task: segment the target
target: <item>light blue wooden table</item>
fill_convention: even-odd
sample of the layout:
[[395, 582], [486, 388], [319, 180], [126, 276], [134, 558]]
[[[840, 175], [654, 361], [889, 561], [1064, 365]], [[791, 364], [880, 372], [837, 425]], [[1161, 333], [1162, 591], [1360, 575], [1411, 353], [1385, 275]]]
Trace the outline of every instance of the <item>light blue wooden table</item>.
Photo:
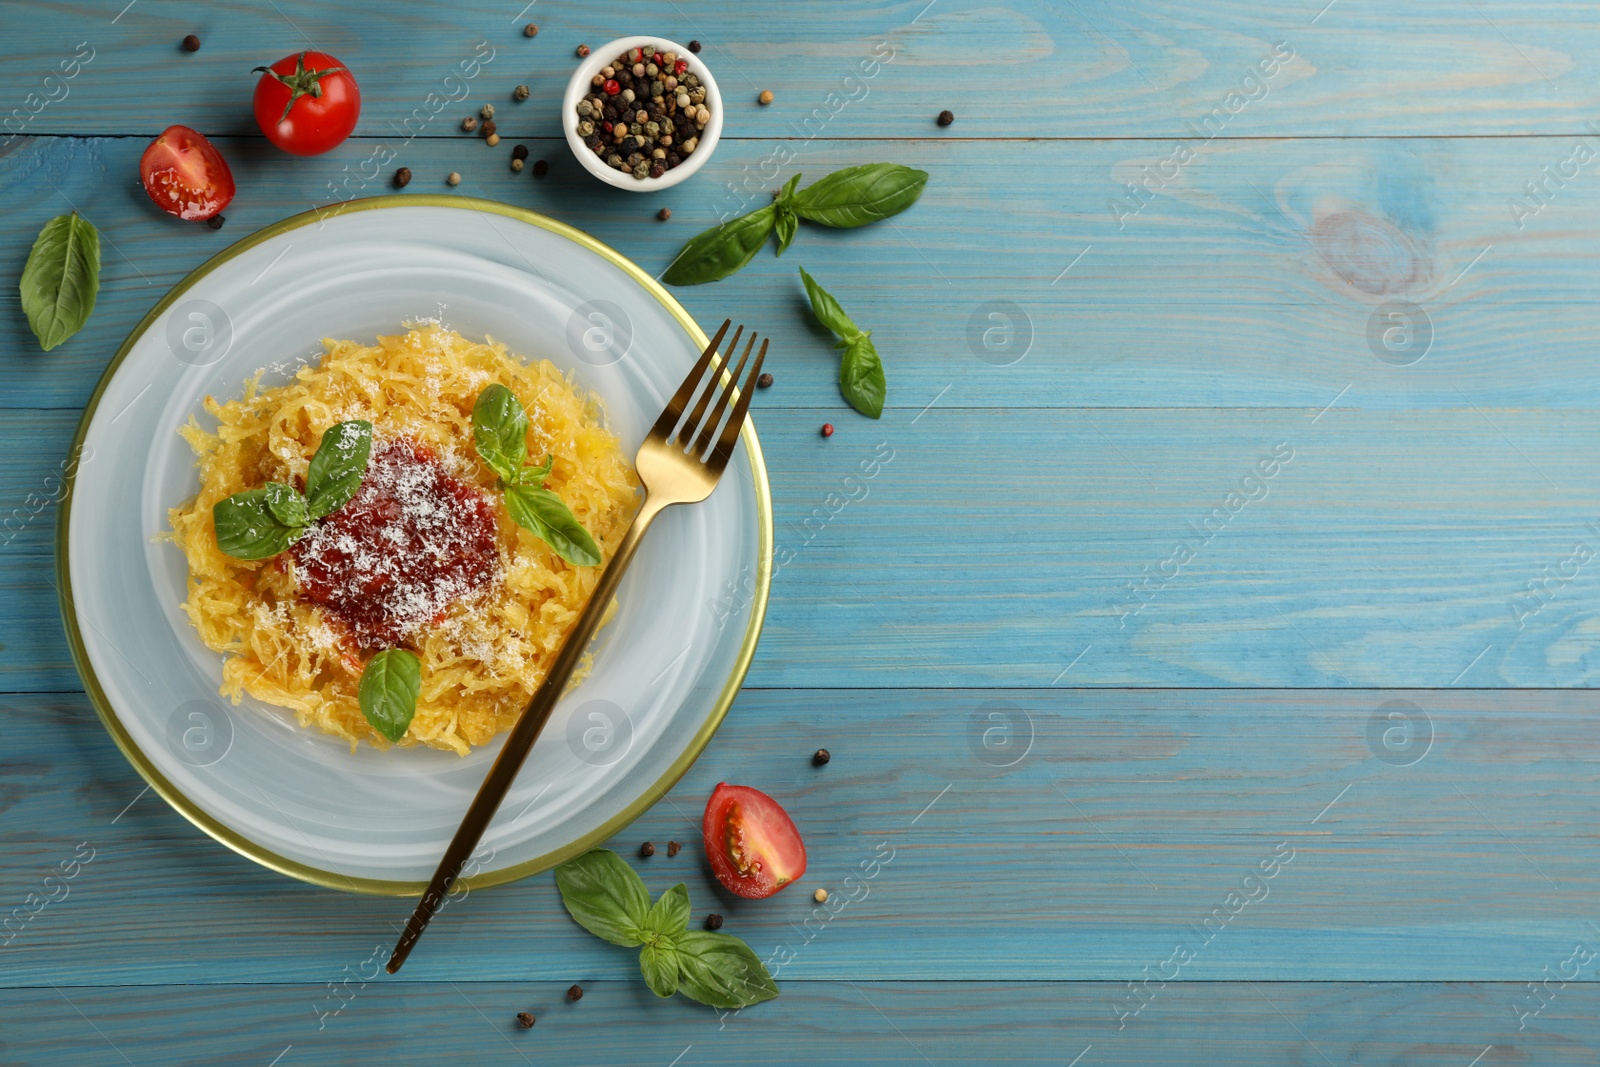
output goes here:
[[[0, 549], [0, 897], [19, 909], [63, 858], [92, 856], [59, 898], [0, 946], [0, 1064], [939, 1064], [1578, 1064], [1600, 1056], [1597, 718], [1589, 692], [1600, 671], [1600, 28], [1593, 5], [1557, 0], [1206, 2], [586, 3], [214, 3], [0, 3], [3, 213], [0, 217], [0, 514], [13, 515]], [[807, 228], [781, 262], [765, 252], [737, 278], [678, 294], [701, 321], [753, 321], [775, 337], [777, 386], [757, 400], [783, 549], [763, 642], [729, 720], [682, 784], [614, 844], [694, 839], [700, 805], [718, 780], [750, 781], [784, 798], [807, 835], [814, 884], [831, 885], [885, 844], [894, 855], [860, 898], [820, 925], [803, 894], [726, 908], [729, 926], [763, 953], [787, 946], [780, 999], [733, 1017], [648, 994], [628, 953], [596, 942], [565, 918], [549, 874], [470, 898], [397, 978], [370, 978], [398, 919], [394, 904], [289, 882], [215, 845], [146, 791], [97, 723], [70, 662], [53, 590], [53, 482], [80, 411], [112, 351], [167, 288], [232, 239], [331, 198], [330, 181], [378, 194], [358, 164], [385, 142], [428, 192], [458, 169], [463, 192], [533, 208], [587, 230], [655, 272], [683, 239], [791, 176], [886, 159], [931, 172], [922, 202], [894, 221], [847, 234]], [[701, 41], [729, 99], [725, 142], [698, 177], [656, 198], [609, 191], [580, 172], [557, 137], [556, 102], [575, 47], [638, 31]], [[255, 134], [249, 68], [311, 43], [351, 63], [365, 96], [358, 137], [324, 158], [290, 160]], [[46, 355], [28, 333], [13, 284], [40, 225], [77, 205], [105, 241], [100, 305], [84, 332]], [[232, 161], [241, 190], [220, 233], [159, 217], [136, 183], [136, 160], [150, 137], [177, 121], [211, 134]], [[798, 261], [871, 328], [889, 369], [889, 406], [875, 423], [841, 405], [828, 340], [802, 310]], [[500, 103], [500, 133], [553, 164], [542, 182], [455, 129], [456, 113]], [[468, 99], [407, 137], [404, 124], [460, 58], [488, 59]], [[694, 849], [641, 866], [654, 891], [685, 878], [697, 903], [716, 895]], [[842, 479], [874, 455], [883, 462], [862, 493]], [[76, 77], [45, 81], [75, 55]]]

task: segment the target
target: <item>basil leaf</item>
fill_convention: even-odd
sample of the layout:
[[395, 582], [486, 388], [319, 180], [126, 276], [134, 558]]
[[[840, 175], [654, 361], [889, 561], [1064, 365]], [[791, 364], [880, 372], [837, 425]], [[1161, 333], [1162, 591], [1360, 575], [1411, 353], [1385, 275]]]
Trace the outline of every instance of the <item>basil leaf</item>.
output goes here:
[[671, 997], [677, 990], [679, 984], [680, 966], [680, 955], [676, 947], [676, 938], [662, 937], [654, 942], [647, 942], [640, 950], [640, 968], [647, 985], [654, 994], [663, 998]]
[[745, 266], [760, 249], [775, 226], [775, 206], [770, 204], [753, 212], [702, 232], [687, 242], [662, 277], [670, 285], [694, 285], [715, 281], [733, 274]]
[[648, 893], [642, 880], [615, 852], [598, 848], [559, 866], [554, 874], [565, 907], [575, 920], [588, 931], [612, 943], [629, 947], [640, 945], [645, 941], [645, 919], [650, 906]]
[[326, 431], [309, 465], [306, 481], [305, 499], [310, 519], [320, 519], [335, 512], [356, 495], [369, 462], [372, 444], [372, 423], [362, 420], [351, 420], [335, 424]]
[[505, 488], [504, 497], [513, 520], [542, 539], [565, 560], [579, 566], [596, 566], [602, 559], [598, 546], [573, 513], [557, 494], [545, 488], [512, 483]]
[[691, 914], [690, 900], [685, 883], [680, 883], [667, 890], [659, 897], [646, 916], [645, 928], [652, 934], [675, 935], [685, 930]]
[[285, 551], [302, 531], [302, 527], [286, 524], [271, 509], [270, 500], [275, 491], [268, 487], [236, 493], [214, 505], [213, 516], [218, 546], [225, 553], [236, 558], [248, 560], [266, 559]]
[[551, 472], [553, 465], [553, 455], [547, 455], [543, 464], [536, 466], [529, 465], [520, 467], [513, 480], [515, 484], [540, 487]]
[[286, 526], [295, 528], [297, 532], [310, 523], [305, 499], [290, 485], [272, 482], [261, 487], [268, 509], [277, 520]]
[[919, 199], [928, 178], [927, 172], [895, 164], [877, 163], [847, 168], [829, 175], [796, 195], [793, 202], [794, 210], [805, 220], [836, 228], [854, 228], [900, 213]]
[[93, 311], [99, 283], [100, 255], [99, 236], [93, 225], [74, 211], [69, 215], [59, 216], [46, 223], [37, 236], [22, 272], [19, 284], [22, 307], [43, 351], [51, 350], [81, 329]]
[[680, 971], [678, 991], [699, 1002], [723, 1009], [741, 1008], [775, 998], [780, 992], [764, 964], [742, 940], [732, 935], [702, 931], [686, 930], [677, 943]]
[[359, 683], [359, 703], [364, 716], [370, 725], [391, 742], [398, 742], [404, 735], [415, 714], [421, 679], [419, 658], [408, 650], [396, 648], [380, 652], [367, 662]]
[[796, 235], [799, 221], [792, 204], [795, 189], [801, 176], [798, 172], [781, 189], [776, 201], [775, 232], [778, 240], [776, 255], [781, 257]]
[[841, 337], [847, 339], [852, 339], [861, 332], [834, 298], [825, 290], [801, 266], [800, 273], [814, 313], [819, 323]]
[[881, 360], [873, 344], [870, 331], [859, 334], [854, 338], [840, 343], [843, 350], [839, 372], [839, 385], [841, 394], [859, 412], [875, 419], [880, 418], [886, 395], [886, 380]]
[[508, 387], [495, 383], [484, 389], [475, 403], [473, 414], [473, 432], [476, 449], [486, 464], [507, 484], [515, 481], [527, 455], [528, 418], [521, 403]]

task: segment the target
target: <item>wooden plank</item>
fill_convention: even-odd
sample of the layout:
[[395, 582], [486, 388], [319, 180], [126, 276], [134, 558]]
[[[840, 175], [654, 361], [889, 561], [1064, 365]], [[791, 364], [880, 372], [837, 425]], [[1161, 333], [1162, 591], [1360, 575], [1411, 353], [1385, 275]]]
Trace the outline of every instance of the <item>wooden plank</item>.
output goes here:
[[[842, 981], [1135, 981], [1150, 973], [1201, 981], [1536, 981], [1581, 942], [1600, 946], [1593, 797], [1600, 775], [1600, 739], [1586, 692], [1331, 691], [747, 690], [710, 747], [669, 797], [610, 844], [631, 859], [645, 839], [659, 845], [652, 860], [632, 859], [654, 893], [686, 881], [697, 918], [714, 909], [787, 979]], [[8, 829], [0, 870], [6, 906], [40, 909], [10, 937], [0, 985], [141, 985], [327, 981], [395, 938], [406, 902], [341, 894], [289, 881], [226, 851], [147, 794], [78, 695], [8, 697], [2, 710], [8, 741], [0, 782]], [[404, 972], [404, 981], [626, 979], [637, 973], [632, 954], [597, 942], [566, 918], [549, 874], [470, 896], [436, 923]], [[715, 889], [696, 840], [703, 801], [719, 780], [753, 783], [781, 799], [806, 836], [810, 867], [801, 884], [767, 902], [739, 901]], [[86, 858], [64, 890], [43, 880], [74, 854]], [[832, 913], [809, 898], [817, 885], [830, 888]], [[808, 758], [821, 745], [834, 757], [820, 770]], [[674, 859], [661, 846], [671, 838], [689, 846]], [[1181, 942], [1194, 958], [1166, 965]], [[29, 891], [59, 899], [26, 903]]]
[[[173, 121], [220, 133], [255, 132], [248, 109], [252, 67], [313, 44], [351, 64], [361, 83], [364, 133], [386, 133], [411, 118], [423, 136], [438, 136], [483, 99], [509, 103], [513, 84], [530, 84], [532, 100], [503, 112], [514, 135], [550, 134], [577, 44], [597, 45], [630, 32], [656, 32], [680, 41], [704, 38], [704, 57], [726, 94], [730, 134], [744, 137], [897, 136], [929, 127], [942, 106], [958, 112], [955, 135], [1025, 137], [1183, 136], [1208, 117], [1229, 137], [1293, 134], [1415, 136], [1464, 132], [1563, 133], [1579, 131], [1600, 86], [1600, 36], [1591, 7], [1576, 0], [1482, 0], [1468, 10], [1441, 0], [1395, 8], [1380, 4], [1270, 3], [1087, 2], [1064, 5], [900, 2], [867, 6], [834, 0], [785, 9], [708, 1], [689, 11], [666, 0], [631, 5], [626, 19], [576, 4], [545, 4], [525, 12], [479, 0], [426, 8], [365, 4], [336, 10], [305, 0], [218, 5], [202, 10], [168, 0], [92, 3], [53, 4], [48, 17], [17, 21], [0, 52], [0, 98], [27, 132], [152, 135]], [[205, 43], [193, 56], [178, 51], [179, 40], [192, 31]], [[779, 94], [769, 109], [754, 102], [763, 87]], [[520, 34], [530, 17], [543, 28], [533, 41]], [[160, 92], [136, 90], [160, 81]]]
[[[1568, 985], [1520, 1032], [1509, 1005], [1523, 987], [1470, 984], [1175, 983], [1119, 1032], [1111, 1006], [1127, 991], [1112, 983], [791, 982], [779, 999], [722, 1020], [715, 1011], [682, 1000], [658, 1001], [638, 982], [584, 982], [584, 999], [569, 1005], [559, 985], [468, 981], [418, 984], [352, 981], [338, 1001], [321, 985], [40, 988], [0, 992], [0, 1004], [10, 1017], [3, 1047], [19, 1062], [88, 1067], [121, 1062], [185, 1067], [219, 1062], [304, 1067], [362, 1062], [417, 1063], [444, 1059], [488, 1065], [743, 1065], [758, 1061], [924, 1066], [928, 1064], [1113, 1065], [1181, 1064], [1402, 1063], [1416, 1067], [1462, 1067], [1470, 1062], [1548, 1065], [1580, 1062], [1600, 1035], [1593, 984]], [[539, 1019], [532, 1030], [520, 1029], [513, 1016], [528, 1009]], [[338, 1016], [319, 1015], [333, 1004], [344, 1005]]]
[[[1589, 411], [1395, 411], [1169, 410], [895, 409], [878, 424], [847, 413], [831, 440], [818, 437], [819, 414], [764, 406], [757, 413], [774, 485], [779, 564], [765, 634], [749, 680], [754, 686], [1100, 686], [1553, 687], [1594, 685], [1594, 555], [1599, 553], [1600, 425]], [[0, 686], [21, 691], [78, 688], [58, 622], [48, 540], [55, 507], [29, 510], [64, 458], [73, 412], [16, 412], [0, 426], [0, 449], [15, 459], [0, 469], [0, 516], [22, 514], [22, 531], [0, 551], [0, 583], [9, 607], [0, 620]], [[1294, 457], [1273, 468], [1275, 450]]]
[[[703, 322], [732, 315], [773, 335], [778, 387], [762, 403], [843, 414], [831, 341], [809, 318], [794, 264], [804, 263], [874, 335], [889, 368], [889, 406], [917, 411], [937, 394], [949, 406], [1227, 407], [1292, 406], [1315, 412], [1334, 399], [1363, 408], [1600, 406], [1600, 378], [1587, 346], [1600, 327], [1592, 281], [1600, 266], [1600, 187], [1585, 169], [1531, 201], [1524, 188], [1584, 146], [1600, 161], [1600, 137], [1531, 139], [1252, 141], [1212, 146], [1166, 185], [1136, 200], [1118, 185], [1166, 158], [1165, 142], [1013, 142], [851, 141], [809, 145], [795, 165], [809, 180], [844, 165], [889, 158], [924, 167], [934, 176], [920, 204], [892, 222], [850, 232], [808, 226], [784, 259], [763, 253], [736, 279], [675, 292]], [[0, 181], [45, 190], [0, 225], [0, 257], [19, 264], [47, 218], [83, 206], [105, 235], [102, 296], [86, 330], [49, 354], [38, 352], [12, 287], [0, 290], [0, 341], [17, 357], [0, 363], [0, 389], [10, 407], [79, 407], [120, 340], [171, 285], [233, 239], [287, 215], [327, 204], [353, 155], [293, 161], [258, 142], [224, 139], [242, 187], [220, 233], [159, 216], [133, 182], [140, 139], [28, 139], [0, 160]], [[449, 170], [465, 175], [459, 191], [540, 209], [590, 232], [659, 273], [687, 238], [728, 211], [762, 202], [776, 179], [761, 178], [762, 145], [731, 142], [694, 181], [655, 197], [602, 189], [554, 142], [533, 143], [555, 166], [544, 181], [508, 170], [508, 146], [430, 141], [415, 143], [398, 159], [416, 174], [409, 191], [443, 192]], [[351, 187], [364, 195], [391, 191], [385, 177]], [[653, 218], [662, 205], [676, 213], [668, 224]]]

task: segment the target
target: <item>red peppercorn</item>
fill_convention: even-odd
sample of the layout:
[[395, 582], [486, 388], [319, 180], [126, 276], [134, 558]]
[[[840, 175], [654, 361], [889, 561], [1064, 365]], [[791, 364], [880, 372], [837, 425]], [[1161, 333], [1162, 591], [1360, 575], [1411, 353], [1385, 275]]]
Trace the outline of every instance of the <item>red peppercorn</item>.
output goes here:
[[834, 426], [830, 423], [825, 423], [821, 428], [821, 434], [824, 438], [832, 436], [834, 432]]
[[604, 132], [608, 134], [612, 133], [615, 125], [609, 121], [605, 121], [603, 125]]
[[688, 69], [688, 64], [686, 60], [682, 59], [678, 59], [674, 65], [674, 75], [683, 75]]
[[630, 53], [630, 58], [633, 63], [637, 63], [642, 62], [643, 58], [642, 48], [638, 47], [634, 47]]
[[614, 96], [618, 94], [621, 90], [621, 86], [615, 78], [605, 80], [603, 84], [603, 89], [606, 94]]

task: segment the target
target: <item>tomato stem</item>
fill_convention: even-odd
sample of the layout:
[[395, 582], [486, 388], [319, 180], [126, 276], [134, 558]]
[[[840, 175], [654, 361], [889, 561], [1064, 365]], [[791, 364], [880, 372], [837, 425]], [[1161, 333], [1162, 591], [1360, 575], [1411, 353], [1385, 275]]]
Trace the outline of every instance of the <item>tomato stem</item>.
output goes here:
[[348, 69], [341, 66], [307, 70], [305, 64], [306, 51], [302, 51], [296, 58], [296, 70], [290, 75], [281, 74], [267, 66], [257, 66], [252, 72], [268, 74], [291, 90], [291, 95], [278, 122], [286, 121], [295, 103], [303, 96], [322, 97], [320, 81], [325, 76], [338, 73], [349, 73]]

